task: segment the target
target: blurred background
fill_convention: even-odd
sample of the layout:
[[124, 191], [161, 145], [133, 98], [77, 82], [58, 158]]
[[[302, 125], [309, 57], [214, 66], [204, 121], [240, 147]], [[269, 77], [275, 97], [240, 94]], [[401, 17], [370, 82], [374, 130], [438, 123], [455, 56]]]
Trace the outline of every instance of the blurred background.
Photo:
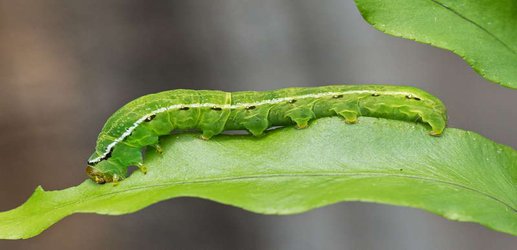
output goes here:
[[[145, 94], [177, 88], [240, 90], [265, 90], [293, 86], [314, 86], [335, 83], [392, 83], [418, 86], [441, 98], [449, 108], [450, 126], [475, 131], [497, 142], [517, 148], [517, 92], [486, 81], [457, 56], [447, 51], [386, 35], [369, 26], [362, 18], [351, 0], [290, 0], [102, 1], [0, 0], [0, 160], [0, 212], [22, 204], [39, 184], [47, 190], [61, 189], [81, 183], [85, 179], [84, 164], [94, 148], [96, 137], [107, 117], [126, 102]], [[294, 216], [264, 216], [208, 201], [190, 198], [178, 198], [156, 204], [134, 214], [115, 217], [83, 214], [67, 217], [37, 237], [23, 241], [0, 241], [0, 249], [141, 249], [145, 248], [198, 249], [509, 249], [517, 245], [517, 238], [487, 229], [477, 224], [453, 222], [420, 210], [376, 204], [352, 202], [336, 204]]]

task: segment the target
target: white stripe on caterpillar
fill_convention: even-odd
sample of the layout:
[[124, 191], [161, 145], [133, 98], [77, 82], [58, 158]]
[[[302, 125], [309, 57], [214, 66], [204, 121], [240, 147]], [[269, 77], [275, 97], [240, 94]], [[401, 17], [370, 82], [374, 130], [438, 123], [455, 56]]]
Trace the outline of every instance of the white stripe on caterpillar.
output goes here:
[[[127, 137], [143, 122], [149, 117], [171, 110], [178, 109], [185, 107], [194, 108], [208, 108], [217, 107], [223, 109], [234, 109], [245, 108], [251, 106], [256, 106], [276, 104], [296, 99], [318, 98], [341, 95], [364, 94], [374, 94], [380, 92], [375, 90], [348, 90], [350, 91], [338, 92], [328, 92], [287, 97], [278, 98], [251, 103], [227, 104], [202, 103], [184, 104], [177, 104], [157, 109], [142, 117], [132, 124], [121, 136], [117, 138], [110, 144], [107, 147], [103, 154], [87, 162], [90, 164], [94, 164], [99, 162], [105, 158], [116, 145]], [[392, 95], [410, 95], [415, 97], [413, 93], [398, 91], [382, 91], [383, 94]]]

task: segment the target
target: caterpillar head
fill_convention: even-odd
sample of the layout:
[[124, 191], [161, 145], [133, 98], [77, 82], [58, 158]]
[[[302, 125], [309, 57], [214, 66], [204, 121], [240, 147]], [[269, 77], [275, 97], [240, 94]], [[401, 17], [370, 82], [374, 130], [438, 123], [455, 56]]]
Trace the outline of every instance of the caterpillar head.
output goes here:
[[108, 161], [104, 160], [94, 165], [93, 164], [89, 164], [86, 168], [86, 172], [90, 179], [99, 184], [109, 183], [112, 182], [116, 183], [121, 180], [124, 179], [125, 175], [124, 173], [117, 173], [117, 171], [112, 170], [115, 169], [120, 169], [118, 168], [113, 168], [113, 164]]

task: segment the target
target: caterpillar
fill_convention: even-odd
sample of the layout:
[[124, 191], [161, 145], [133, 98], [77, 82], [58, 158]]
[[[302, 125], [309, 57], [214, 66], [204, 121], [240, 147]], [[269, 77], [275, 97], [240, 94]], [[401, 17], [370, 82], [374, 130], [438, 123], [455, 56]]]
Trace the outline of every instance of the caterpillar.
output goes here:
[[426, 123], [431, 127], [430, 135], [437, 136], [441, 135], [446, 125], [447, 119], [445, 106], [439, 99], [424, 91], [413, 87], [384, 85], [329, 85], [331, 86], [289, 88], [260, 92], [256, 91], [228, 92], [213, 90], [198, 90], [180, 89], [161, 92], [140, 97], [128, 103], [113, 114], [107, 121], [97, 139], [95, 151], [89, 159], [86, 171], [89, 177], [97, 183], [117, 182], [127, 177], [128, 166], [138, 166], [143, 173], [147, 171], [143, 163], [142, 149], [148, 146], [152, 146], [159, 150], [159, 138], [177, 129], [199, 129], [202, 133], [201, 138], [206, 140], [226, 130], [246, 130], [255, 136], [262, 135], [269, 127], [294, 125], [299, 128], [306, 128], [311, 120], [322, 117], [341, 116], [347, 124], [356, 123], [359, 116], [365, 116]]

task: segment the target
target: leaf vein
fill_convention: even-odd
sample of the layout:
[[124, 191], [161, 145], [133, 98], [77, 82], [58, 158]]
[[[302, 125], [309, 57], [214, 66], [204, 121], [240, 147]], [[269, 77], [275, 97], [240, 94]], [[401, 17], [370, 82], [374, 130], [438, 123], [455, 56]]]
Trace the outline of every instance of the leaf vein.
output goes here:
[[[205, 179], [190, 181], [176, 181], [159, 184], [141, 186], [99, 195], [94, 198], [105, 196], [114, 195], [120, 193], [128, 192], [147, 189], [157, 187], [165, 187], [173, 185], [181, 185], [192, 184], [207, 183], [253, 179], [278, 178], [293, 178], [322, 177], [329, 177], [334, 176], [338, 177], [355, 176], [377, 177], [382, 176], [406, 178], [420, 180], [445, 184], [461, 188], [487, 197], [507, 207], [517, 214], [517, 208], [516, 208], [504, 201], [490, 194], [468, 186], [448, 181], [411, 175], [394, 174], [372, 173], [317, 173], [313, 174], [307, 173], [297, 173], [295, 174], [280, 174], [258, 175], [254, 175], [234, 177], [222, 177]], [[71, 205], [74, 203], [80, 203], [93, 199], [84, 199], [79, 201], [67, 204], [65, 205]]]
[[468, 22], [469, 22], [488, 34], [490, 36], [500, 43], [511, 52], [513, 53], [511, 54], [517, 55], [517, 52], [494, 34], [479, 24], [468, 18], [457, 11], [440, 2], [436, 0], [428, 0], [442, 7], [458, 16]]

